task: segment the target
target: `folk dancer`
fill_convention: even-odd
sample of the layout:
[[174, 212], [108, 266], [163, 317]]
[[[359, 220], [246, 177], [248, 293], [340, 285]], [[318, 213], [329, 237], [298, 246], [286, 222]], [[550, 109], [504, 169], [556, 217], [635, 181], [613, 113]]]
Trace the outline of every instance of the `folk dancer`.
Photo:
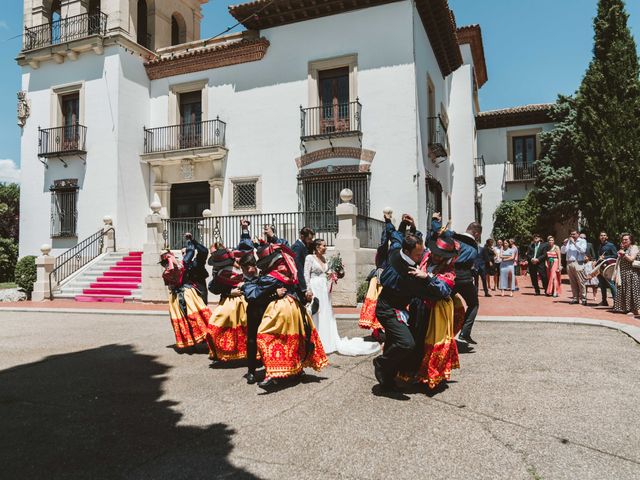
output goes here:
[[244, 283], [241, 288], [250, 306], [255, 302], [268, 303], [257, 331], [257, 346], [266, 371], [265, 379], [257, 385], [267, 391], [278, 384], [279, 380], [300, 375], [305, 367], [311, 367], [318, 371], [329, 364], [321, 342], [310, 315], [303, 305], [304, 297], [298, 282], [298, 273], [295, 261], [295, 254], [285, 246], [277, 244], [266, 244], [257, 250], [258, 259], [257, 265], [261, 272], [261, 276], [256, 281]]
[[[459, 368], [459, 360], [454, 323], [457, 303], [461, 305], [460, 299], [452, 294], [455, 283], [455, 273], [454, 264], [458, 246], [452, 238], [439, 237], [430, 241], [427, 251], [420, 264], [416, 277], [426, 279], [430, 274], [441, 282], [440, 289], [431, 293], [429, 298], [413, 300], [410, 309], [410, 329], [417, 346], [404, 369], [407, 373], [401, 373], [400, 377], [405, 380], [426, 384], [432, 390], [442, 382], [450, 379], [451, 370]], [[464, 309], [461, 316], [464, 317]]]
[[422, 237], [414, 234], [407, 234], [401, 242], [395, 237], [387, 265], [380, 277], [382, 288], [376, 307], [376, 316], [385, 330], [385, 341], [383, 354], [373, 360], [375, 376], [383, 391], [392, 392], [398, 391], [395, 382], [397, 374], [415, 350], [415, 340], [409, 328], [409, 305], [413, 299], [443, 298], [449, 294], [450, 290], [444, 282], [431, 274], [422, 275], [417, 268], [422, 261], [425, 249]]
[[440, 236], [452, 238], [459, 243], [460, 247], [458, 256], [455, 262], [455, 271], [456, 275], [455, 280], [454, 293], [460, 294], [467, 306], [464, 323], [458, 337], [459, 340], [470, 344], [478, 344], [471, 337], [471, 333], [479, 308], [478, 293], [473, 283], [473, 276], [472, 269], [478, 254], [478, 243], [481, 237], [482, 227], [479, 223], [475, 222], [470, 223], [467, 228], [465, 233], [460, 234], [448, 229], [443, 229], [440, 214], [434, 214], [432, 225], [432, 232], [437, 233], [434, 239]]
[[226, 362], [246, 358], [247, 354], [247, 303], [239, 287], [243, 279], [243, 275], [237, 259], [243, 253], [239, 251], [236, 253], [228, 249], [219, 247], [210, 257], [209, 262], [213, 267], [213, 278], [209, 284], [209, 291], [220, 298], [218, 305], [214, 310], [207, 329], [207, 341], [210, 359]]
[[202, 299], [196, 287], [187, 280], [183, 266], [175, 257], [171, 251], [165, 251], [160, 258], [160, 264], [164, 267], [163, 278], [164, 282], [169, 288], [169, 312], [176, 341], [175, 348], [178, 353], [192, 353], [195, 346], [205, 340], [207, 332], [207, 324], [211, 316], [211, 312]]
[[[254, 251], [254, 247], [270, 243], [288, 245], [287, 241], [277, 237], [273, 225], [264, 225], [262, 240], [252, 241], [249, 229], [250, 221], [242, 219], [241, 223], [242, 233], [238, 250], [244, 252], [239, 261], [243, 276], [239, 287], [244, 291], [253, 291], [259, 279], [257, 264]], [[269, 303], [275, 299], [275, 294], [271, 295], [264, 295], [253, 298], [248, 302], [246, 313], [247, 317], [246, 343], [247, 347], [247, 372], [244, 376], [249, 384], [256, 384], [256, 371], [258, 364], [258, 358], [257, 337], [258, 329], [265, 311]]]
[[192, 233], [185, 233], [184, 237], [186, 241], [186, 246], [183, 258], [183, 264], [187, 281], [198, 289], [198, 291], [206, 306], [208, 303], [208, 295], [206, 282], [208, 275], [206, 268], [207, 257], [209, 256], [209, 252], [207, 248], [194, 239]]

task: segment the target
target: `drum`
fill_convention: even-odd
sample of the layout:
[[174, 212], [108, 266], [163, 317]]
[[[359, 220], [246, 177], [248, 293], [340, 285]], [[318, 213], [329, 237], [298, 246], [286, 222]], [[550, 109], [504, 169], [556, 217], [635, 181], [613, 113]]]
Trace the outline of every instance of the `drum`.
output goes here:
[[613, 281], [614, 279], [614, 274], [615, 270], [616, 262], [614, 259], [610, 259], [614, 261], [612, 262], [611, 262], [607, 265], [602, 267], [601, 272], [603, 277], [608, 281]]

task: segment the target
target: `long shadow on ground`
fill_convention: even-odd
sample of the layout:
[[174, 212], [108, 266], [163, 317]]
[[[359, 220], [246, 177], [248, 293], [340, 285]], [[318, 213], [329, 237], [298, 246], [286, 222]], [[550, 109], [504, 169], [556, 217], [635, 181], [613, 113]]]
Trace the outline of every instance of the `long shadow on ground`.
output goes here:
[[163, 393], [162, 383], [170, 367], [160, 363], [152, 356], [136, 353], [130, 345], [110, 345], [94, 349], [49, 357], [41, 361], [0, 371], [0, 478], [47, 478], [118, 479], [122, 478], [179, 479], [220, 478], [253, 479], [257, 477], [230, 464], [228, 457], [233, 448], [230, 437], [236, 432], [224, 424], [214, 424], [202, 428], [177, 425], [183, 415], [173, 409], [177, 403], [160, 399]]

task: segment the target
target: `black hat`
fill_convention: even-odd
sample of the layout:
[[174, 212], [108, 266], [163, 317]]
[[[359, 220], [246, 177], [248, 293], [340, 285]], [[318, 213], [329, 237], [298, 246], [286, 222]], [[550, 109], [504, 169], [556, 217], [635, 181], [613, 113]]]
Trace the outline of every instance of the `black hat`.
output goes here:
[[428, 247], [431, 253], [439, 256], [445, 258], [451, 258], [457, 256], [459, 252], [457, 243], [452, 238], [442, 237], [441, 236], [433, 239], [429, 242]]

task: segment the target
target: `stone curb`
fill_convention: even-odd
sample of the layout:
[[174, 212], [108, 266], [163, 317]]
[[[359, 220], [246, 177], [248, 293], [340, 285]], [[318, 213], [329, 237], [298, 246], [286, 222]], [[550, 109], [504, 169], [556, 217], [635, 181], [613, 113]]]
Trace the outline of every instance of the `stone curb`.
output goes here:
[[[640, 344], [640, 327], [611, 321], [587, 318], [571, 317], [502, 316], [493, 317], [483, 316], [478, 316], [476, 320], [484, 322], [504, 322], [527, 323], [548, 323], [597, 326], [617, 330], [627, 335]], [[79, 313], [103, 315], [127, 315], [150, 316], [158, 316], [163, 317], [167, 316], [167, 312], [161, 311], [137, 310], [86, 309], [60, 308], [34, 308], [0, 307], [0, 312], [23, 312], [46, 313], [59, 313], [63, 314], [70, 313]], [[341, 314], [336, 314], [336, 319], [341, 321], [352, 320], [358, 320], [359, 314], [343, 313]]]

